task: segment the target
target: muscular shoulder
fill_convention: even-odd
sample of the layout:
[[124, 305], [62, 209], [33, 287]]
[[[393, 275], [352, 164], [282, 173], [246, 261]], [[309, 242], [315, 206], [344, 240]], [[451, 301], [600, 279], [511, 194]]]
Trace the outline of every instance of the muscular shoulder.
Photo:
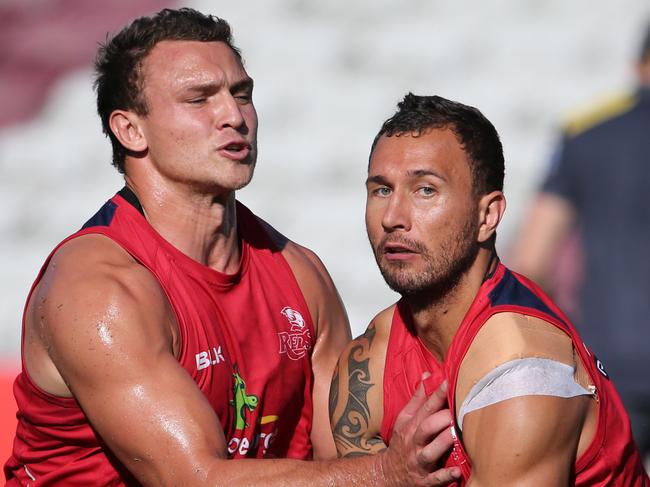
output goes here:
[[570, 337], [563, 331], [554, 325], [542, 319], [527, 315], [511, 312], [497, 313], [489, 318], [481, 328], [472, 342], [466, 355], [465, 362], [475, 357], [480, 361], [492, 365], [497, 365], [508, 360], [529, 356], [538, 356], [546, 358], [559, 358], [572, 350], [572, 342]]
[[382, 364], [385, 359], [385, 355], [388, 344], [393, 317], [396, 305], [393, 304], [378, 313], [371, 321], [368, 330], [372, 329], [374, 334], [374, 352], [379, 355], [379, 358], [382, 359]]
[[[111, 239], [101, 235], [86, 235], [74, 239], [61, 246], [53, 256], [41, 281], [41, 291], [63, 300], [69, 300], [74, 297], [76, 306], [85, 309], [92, 309], [115, 295], [140, 300], [162, 298], [162, 292], [157, 281], [151, 273]], [[85, 304], [79, 301], [86, 299]]]
[[336, 291], [332, 280], [324, 264], [315, 252], [288, 239], [282, 252], [293, 271], [299, 283], [303, 287], [310, 291], [318, 291], [327, 290], [331, 292]]
[[64, 266], [66, 272], [56, 277], [73, 279], [82, 276], [86, 278], [107, 273], [115, 269], [123, 270], [136, 269], [141, 267], [131, 255], [110, 238], [100, 234], [89, 234], [74, 238], [61, 245], [53, 255], [48, 266], [47, 272], [58, 266]]
[[383, 372], [383, 367], [385, 359], [393, 313], [395, 305], [385, 309], [379, 313], [372, 319], [364, 333], [352, 340], [345, 349], [341, 358], [344, 359], [359, 350], [363, 349], [365, 356]]
[[103, 351], [116, 352], [115, 345], [131, 341], [171, 347], [174, 340], [171, 317], [164, 294], [155, 278], [114, 242], [102, 235], [86, 235], [72, 240], [61, 246], [53, 256], [28, 305], [25, 322], [26, 343], [26, 364], [37, 382], [41, 382], [45, 389], [61, 392], [61, 380], [48, 365], [51, 360], [58, 370], [74, 374], [81, 363], [90, 363]]
[[[571, 338], [552, 324], [540, 319], [515, 313], [501, 313], [489, 319], [474, 339], [461, 365], [456, 386], [456, 416], [462, 427], [463, 444], [473, 463], [472, 479], [478, 485], [567, 485], [574, 459], [582, 453], [593, 437], [597, 406], [586, 387], [579, 383], [582, 366], [574, 351]], [[465, 407], [464, 421], [459, 409]]]
[[506, 312], [493, 315], [481, 328], [472, 342], [461, 364], [458, 377], [456, 392], [457, 404], [466, 396], [470, 388], [489, 372], [501, 365], [512, 360], [531, 357], [544, 358], [574, 366], [575, 362], [572, 339], [554, 325], [538, 318], [517, 313]]
[[364, 362], [371, 372], [372, 384], [382, 389], [383, 375], [393, 313], [395, 306], [393, 305], [378, 313], [370, 322], [364, 333], [352, 340], [344, 349], [339, 360], [339, 368], [345, 368], [349, 370], [355, 364]]

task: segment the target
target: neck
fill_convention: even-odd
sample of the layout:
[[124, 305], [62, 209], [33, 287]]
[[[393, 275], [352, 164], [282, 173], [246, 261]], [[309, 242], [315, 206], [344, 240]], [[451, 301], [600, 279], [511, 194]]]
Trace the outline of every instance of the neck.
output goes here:
[[161, 236], [179, 250], [197, 262], [224, 273], [235, 273], [239, 267], [241, 252], [237, 228], [235, 192], [211, 194], [194, 191], [186, 185], [163, 183], [159, 181], [152, 183], [151, 179], [140, 180], [126, 176], [126, 184], [137, 196], [143, 208], [146, 219]]
[[412, 311], [414, 323], [418, 336], [436, 358], [441, 361], [445, 358], [448, 350], [455, 335], [485, 279], [496, 267], [497, 261], [495, 252], [491, 249], [481, 248], [470, 268], [461, 276], [456, 284], [444, 293], [433, 298], [425, 292], [416, 296], [410, 296], [405, 298]]

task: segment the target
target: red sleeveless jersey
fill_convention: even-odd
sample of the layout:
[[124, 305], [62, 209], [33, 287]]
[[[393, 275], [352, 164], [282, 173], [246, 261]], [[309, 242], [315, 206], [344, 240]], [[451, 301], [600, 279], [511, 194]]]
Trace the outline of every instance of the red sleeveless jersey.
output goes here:
[[[314, 341], [314, 331], [307, 305], [290, 267], [257, 218], [241, 204], [237, 204], [238, 231], [243, 244], [240, 268], [233, 276], [219, 273], [191, 259], [162, 238], [147, 222], [133, 193], [125, 188], [103, 206], [81, 230], [62, 242], [87, 234], [102, 234], [113, 240], [147, 268], [158, 280], [172, 307], [180, 333], [181, 345], [178, 360], [210, 402], [222, 425], [230, 457], [286, 457], [306, 459], [311, 457], [310, 433], [312, 413], [311, 390], [311, 351]], [[13, 385], [18, 408], [18, 424], [12, 455], [4, 467], [8, 484], [53, 485], [121, 485], [137, 483], [104, 446], [100, 437], [95, 433], [75, 399], [56, 397], [38, 388], [32, 381], [24, 368]], [[47, 267], [51, 254], [36, 280], [36, 285]]]
[[[444, 379], [448, 378], [448, 405], [453, 414], [456, 410], [455, 391], [460, 365], [478, 331], [492, 315], [502, 312], [512, 312], [533, 316], [555, 325], [570, 337], [596, 389], [599, 406], [597, 431], [591, 444], [575, 463], [575, 486], [592, 486], [649, 487], [650, 483], [632, 436], [627, 414], [615, 389], [602, 364], [584, 344], [566, 317], [534, 283], [499, 264], [494, 274], [484, 282], [456, 333], [444, 362], [437, 361], [416, 335], [410, 309], [404, 300], [400, 300], [395, 309], [389, 338], [384, 375], [384, 413], [381, 429], [382, 438], [388, 443], [398, 414], [414, 393], [425, 370], [433, 374], [424, 382], [427, 393], [433, 392]], [[465, 485], [471, 475], [471, 463], [462, 445], [462, 436], [455, 420], [458, 437], [451, 452], [444, 462], [446, 466], [460, 466], [463, 475], [462, 480], [455, 485]]]

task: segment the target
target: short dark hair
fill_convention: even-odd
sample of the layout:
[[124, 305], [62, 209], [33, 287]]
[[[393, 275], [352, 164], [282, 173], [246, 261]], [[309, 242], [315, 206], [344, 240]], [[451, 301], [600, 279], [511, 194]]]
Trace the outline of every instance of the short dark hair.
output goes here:
[[372, 145], [371, 156], [379, 139], [383, 136], [389, 136], [408, 134], [421, 134], [430, 129], [438, 129], [449, 128], [455, 134], [469, 159], [475, 195], [486, 194], [494, 190], [503, 191], [504, 159], [502, 145], [495, 127], [478, 109], [437, 96], [417, 96], [409, 92], [398, 105], [398, 110], [393, 116], [384, 122]]
[[122, 146], [110, 129], [109, 120], [111, 114], [115, 109], [131, 110], [142, 116], [147, 115], [148, 109], [143, 93], [142, 62], [157, 43], [166, 40], [185, 40], [205, 42], [213, 42], [217, 41], [226, 43], [241, 61], [241, 54], [233, 44], [230, 26], [225, 20], [212, 15], [205, 15], [193, 9], [183, 8], [177, 10], [164, 9], [152, 16], [138, 18], [105, 43], [100, 45], [95, 62], [96, 76], [94, 86], [97, 93], [97, 110], [101, 119], [103, 132], [110, 138], [113, 150], [113, 164], [120, 173], [124, 173], [124, 165], [127, 149]]

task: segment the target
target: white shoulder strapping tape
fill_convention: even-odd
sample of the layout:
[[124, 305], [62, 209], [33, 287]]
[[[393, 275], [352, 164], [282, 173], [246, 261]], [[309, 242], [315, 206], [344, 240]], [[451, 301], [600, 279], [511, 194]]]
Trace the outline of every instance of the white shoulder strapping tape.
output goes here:
[[474, 385], [463, 402], [459, 411], [458, 423], [461, 431], [464, 417], [467, 413], [511, 398], [532, 395], [542, 395], [568, 398], [583, 395], [593, 395], [590, 391], [575, 382], [574, 377], [575, 371], [573, 367], [554, 360], [539, 358], [523, 358], [506, 362], [488, 373]]

